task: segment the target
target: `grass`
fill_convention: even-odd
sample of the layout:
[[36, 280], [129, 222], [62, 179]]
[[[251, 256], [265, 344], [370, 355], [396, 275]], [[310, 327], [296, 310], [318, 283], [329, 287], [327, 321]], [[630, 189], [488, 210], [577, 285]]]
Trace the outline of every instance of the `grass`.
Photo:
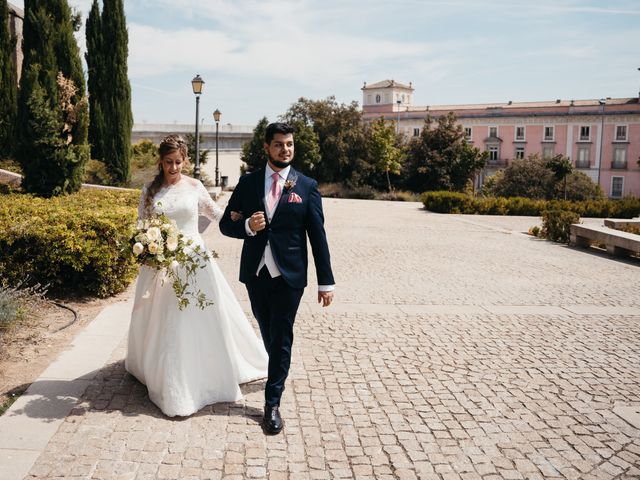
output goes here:
[[2, 416], [11, 406], [26, 390], [22, 389], [16, 389], [7, 393], [7, 397], [8, 397], [5, 401], [0, 404], [0, 416]]
[[37, 308], [37, 304], [42, 301], [46, 292], [46, 288], [38, 284], [31, 287], [24, 286], [25, 281], [15, 287], [10, 287], [3, 281], [0, 285], [0, 339], [5, 340], [8, 335], [11, 335], [12, 331], [28, 318], [30, 312]]

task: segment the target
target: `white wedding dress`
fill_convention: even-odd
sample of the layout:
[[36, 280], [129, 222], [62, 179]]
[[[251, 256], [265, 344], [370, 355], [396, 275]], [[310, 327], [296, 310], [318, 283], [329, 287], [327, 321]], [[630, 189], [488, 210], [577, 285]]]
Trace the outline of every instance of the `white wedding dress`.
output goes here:
[[[213, 304], [202, 310], [192, 301], [182, 312], [178, 309], [177, 300], [170, 281], [162, 282], [163, 276], [154, 269], [142, 265], [138, 278], [129, 333], [125, 368], [148, 388], [149, 398], [168, 416], [188, 416], [213, 403], [238, 401], [242, 398], [239, 384], [266, 377], [268, 358], [262, 342], [257, 336], [215, 260], [211, 260], [204, 269], [197, 269], [196, 278], [197, 286]], [[198, 231], [198, 215], [202, 214], [213, 220], [219, 220], [223, 212], [212, 200], [202, 183], [183, 176], [177, 184], [161, 189], [153, 199], [154, 210], [175, 220], [182, 233], [199, 245], [205, 245]], [[140, 218], [144, 217], [144, 187], [138, 212]]]

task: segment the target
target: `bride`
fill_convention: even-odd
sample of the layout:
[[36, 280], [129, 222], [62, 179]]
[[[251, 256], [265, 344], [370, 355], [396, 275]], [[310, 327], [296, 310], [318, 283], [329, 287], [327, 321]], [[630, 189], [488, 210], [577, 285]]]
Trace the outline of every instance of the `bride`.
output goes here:
[[[192, 304], [181, 311], [170, 281], [163, 281], [163, 275], [154, 269], [142, 265], [137, 282], [129, 334], [125, 368], [148, 388], [149, 398], [168, 416], [189, 416], [211, 403], [236, 401], [242, 398], [239, 384], [266, 377], [268, 358], [263, 345], [255, 333], [217, 264], [211, 259], [203, 269], [197, 269], [194, 288], [202, 291], [213, 304], [202, 310]], [[152, 212], [163, 213], [175, 221], [185, 237], [204, 247], [204, 242], [198, 231], [198, 215], [202, 214], [213, 220], [219, 220], [224, 212], [211, 199], [201, 182], [181, 174], [182, 168], [188, 165], [187, 145], [179, 135], [169, 135], [163, 139], [159, 147], [159, 171], [154, 180], [143, 187], [138, 211], [139, 218], [148, 217]]]

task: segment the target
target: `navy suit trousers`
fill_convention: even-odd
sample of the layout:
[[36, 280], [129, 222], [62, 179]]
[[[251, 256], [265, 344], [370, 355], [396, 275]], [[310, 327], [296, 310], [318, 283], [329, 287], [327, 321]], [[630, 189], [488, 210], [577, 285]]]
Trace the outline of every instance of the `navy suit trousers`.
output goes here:
[[265, 404], [269, 406], [279, 405], [289, 371], [293, 339], [293, 326], [304, 288], [291, 288], [281, 276], [272, 278], [268, 272], [267, 268], [263, 267], [258, 275], [249, 280], [246, 285], [252, 308], [253, 315], [257, 319], [265, 347], [269, 357], [268, 370], [268, 377], [265, 389]]

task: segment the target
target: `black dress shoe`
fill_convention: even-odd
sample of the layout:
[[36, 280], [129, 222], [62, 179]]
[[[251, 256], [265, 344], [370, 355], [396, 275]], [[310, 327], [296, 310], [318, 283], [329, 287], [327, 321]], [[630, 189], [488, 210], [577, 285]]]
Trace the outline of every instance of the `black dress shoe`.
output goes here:
[[264, 414], [262, 424], [263, 429], [266, 434], [271, 435], [275, 435], [281, 432], [284, 424], [279, 411], [279, 406], [271, 406], [265, 405]]

